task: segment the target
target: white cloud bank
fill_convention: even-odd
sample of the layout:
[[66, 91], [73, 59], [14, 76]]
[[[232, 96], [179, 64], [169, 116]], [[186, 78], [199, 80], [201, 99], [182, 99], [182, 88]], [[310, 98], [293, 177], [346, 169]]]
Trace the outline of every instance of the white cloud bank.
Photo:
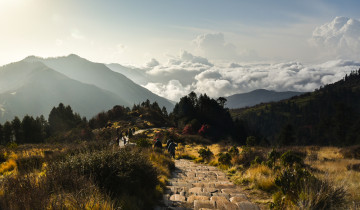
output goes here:
[[[172, 79], [152, 83], [148, 83], [145, 87], [151, 91], [159, 95], [174, 101], [178, 101], [182, 96], [187, 95], [190, 91], [194, 91], [199, 94], [205, 93], [212, 97], [228, 96], [234, 94], [248, 92], [257, 89], [264, 89], [280, 91], [300, 91], [305, 92], [312, 91], [324, 85], [338, 81], [353, 70], [360, 68], [360, 62], [349, 61], [340, 59], [316, 65], [307, 65], [297, 62], [292, 62], [269, 64], [246, 64], [238, 65], [232, 64], [231, 67], [211, 66], [205, 66], [208, 68], [199, 68], [196, 64], [190, 65], [186, 65], [186, 70], [180, 70], [184, 63], [178, 63], [178, 65], [172, 65], [171, 68], [178, 69], [181, 73], [175, 71], [173, 72], [163, 66], [159, 68], [167, 69], [167, 76]], [[186, 83], [181, 82], [185, 77], [185, 72], [192, 72], [194, 76], [186, 78]]]
[[360, 22], [359, 20], [346, 17], [337, 17], [332, 21], [320, 26], [315, 29], [312, 36], [311, 41], [314, 45], [322, 50], [327, 51], [334, 56], [350, 59], [359, 60], [360, 58]]
[[[190, 91], [194, 91], [199, 94], [205, 93], [212, 97], [228, 96], [238, 93], [248, 92], [257, 89], [264, 89], [280, 91], [298, 91], [305, 92], [312, 91], [327, 84], [336, 82], [352, 71], [360, 68], [360, 55], [360, 21], [354, 19], [342, 17], [337, 17], [332, 21], [316, 28], [313, 32], [311, 40], [312, 44], [319, 49], [319, 53], [326, 53], [333, 58], [329, 61], [318, 64], [304, 64], [300, 62], [264, 63], [253, 63], [229, 62], [232, 60], [244, 61], [234, 45], [230, 43], [225, 42], [224, 35], [220, 33], [214, 34], [206, 34], [198, 36], [194, 41], [198, 51], [203, 57], [196, 56], [188, 52], [184, 51], [177, 57], [170, 59], [168, 63], [163, 65], [158, 63], [146, 71], [153, 81], [144, 86], [154, 93], [177, 102], [181, 96], [187, 95]], [[228, 60], [228, 63], [220, 65], [211, 63], [207, 58], [214, 60]], [[251, 57], [257, 56], [252, 53]]]

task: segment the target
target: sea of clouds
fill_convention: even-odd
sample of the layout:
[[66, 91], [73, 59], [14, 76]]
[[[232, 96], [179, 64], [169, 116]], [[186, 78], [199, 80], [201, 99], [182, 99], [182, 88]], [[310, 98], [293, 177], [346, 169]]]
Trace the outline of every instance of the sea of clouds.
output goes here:
[[151, 80], [144, 87], [157, 94], [174, 101], [178, 101], [182, 97], [192, 91], [199, 93], [205, 93], [212, 97], [228, 96], [234, 94], [248, 92], [257, 89], [264, 89], [280, 91], [298, 91], [305, 92], [312, 91], [327, 84], [336, 82], [352, 71], [360, 68], [360, 20], [343, 17], [337, 17], [332, 21], [320, 26], [315, 29], [309, 43], [327, 53], [332, 57], [337, 58], [317, 64], [305, 64], [294, 61], [274, 63], [275, 62], [253, 63], [229, 62], [214, 63], [210, 61], [214, 58], [230, 58], [233, 60], [240, 60], [245, 57], [250, 56], [255, 57], [255, 53], [248, 52], [240, 54], [235, 50], [235, 46], [225, 42], [224, 35], [220, 33], [212, 34], [204, 34], [197, 37], [194, 41], [201, 56], [194, 55], [186, 51], [182, 51], [179, 56], [171, 59], [165, 64], [160, 64], [156, 59], [152, 59], [148, 64], [144, 70]]

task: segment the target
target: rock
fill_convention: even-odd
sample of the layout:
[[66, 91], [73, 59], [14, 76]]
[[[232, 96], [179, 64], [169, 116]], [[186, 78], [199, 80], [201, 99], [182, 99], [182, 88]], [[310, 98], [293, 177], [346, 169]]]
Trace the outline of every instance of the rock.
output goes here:
[[260, 210], [260, 208], [256, 205], [248, 201], [244, 201], [242, 202], [236, 203], [236, 204], [239, 208], [241, 210]]
[[192, 195], [188, 197], [187, 200], [188, 203], [193, 203], [195, 199], [196, 200], [209, 200], [209, 197], [207, 196], [202, 196]]
[[170, 199], [172, 201], [176, 201], [185, 202], [186, 200], [185, 196], [183, 196], [179, 194], [175, 194], [171, 196]]
[[200, 208], [205, 208], [214, 209], [215, 207], [215, 201], [207, 201], [199, 200], [195, 200], [194, 203], [194, 209], [197, 210], [202, 209]]
[[242, 194], [239, 194], [235, 196], [230, 198], [230, 202], [235, 203], [243, 202], [244, 201], [248, 201], [248, 199], [246, 195]]

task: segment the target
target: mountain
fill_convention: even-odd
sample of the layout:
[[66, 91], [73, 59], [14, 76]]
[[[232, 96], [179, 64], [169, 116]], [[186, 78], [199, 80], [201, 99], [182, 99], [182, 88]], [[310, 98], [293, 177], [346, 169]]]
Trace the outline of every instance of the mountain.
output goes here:
[[263, 89], [259, 89], [250, 92], [241, 94], [237, 94], [230, 96], [226, 97], [227, 100], [226, 105], [229, 109], [241, 108], [249, 106], [253, 106], [257, 104], [271, 102], [276, 102], [285, 99], [291, 98], [291, 97], [303, 94], [304, 93], [298, 92], [291, 92], [293, 91], [281, 92], [271, 91]]
[[[65, 104], [70, 104], [73, 109], [80, 114], [89, 118], [101, 111], [106, 110], [112, 107], [116, 104], [127, 104], [120, 97], [108, 91], [103, 90], [93, 85], [85, 84], [69, 78], [64, 75], [57, 72], [40, 62], [29, 62], [21, 61], [0, 68], [0, 82], [1, 86], [0, 91], [0, 122], [2, 123], [8, 120], [12, 120], [16, 116], [21, 118], [26, 115], [38, 116], [43, 115], [47, 116], [50, 112], [53, 106], [57, 106], [61, 101]], [[12, 84], [8, 81], [15, 81], [10, 87], [4, 87], [4, 84]]]
[[340, 146], [360, 144], [360, 71], [354, 71], [343, 79], [333, 84], [326, 85], [318, 90], [278, 102], [257, 105], [257, 106], [231, 110], [232, 117], [237, 119], [241, 122], [246, 124], [247, 128], [258, 136], [258, 139], [266, 139], [270, 144], [274, 145], [333, 145]]
[[110, 109], [116, 105], [121, 105], [131, 107], [148, 99], [152, 102], [156, 101], [161, 107], [164, 106], [170, 111], [173, 109], [174, 105], [166, 99], [156, 95], [141, 86], [136, 84], [122, 74], [112, 71], [104, 64], [91, 62], [76, 55], [70, 55], [65, 57], [51, 58], [46, 59], [33, 56], [30, 56], [21, 61], [13, 63], [0, 67], [0, 123], [13, 119], [14, 116], [22, 117], [26, 114], [36, 116], [43, 114], [46, 118], [53, 106], [57, 106], [61, 102], [72, 107], [74, 111], [89, 118], [92, 117], [102, 111]]
[[152, 102], [155, 101], [161, 106], [165, 106], [169, 110], [173, 109], [174, 105], [166, 99], [157, 95], [135, 83], [125, 76], [119, 73], [115, 72], [108, 68], [105, 64], [92, 62], [73, 54], [65, 57], [49, 58], [45, 59], [32, 56], [25, 59], [26, 62], [39, 61], [43, 63], [58, 72], [67, 76], [72, 79], [88, 84], [94, 85], [102, 89], [112, 92], [122, 98], [126, 103], [131, 105], [140, 103], [148, 99]]
[[151, 80], [144, 70], [136, 68], [122, 66], [122, 65], [114, 63], [110, 64], [105, 65], [110, 69], [121, 74], [125, 76], [136, 83], [137, 84], [141, 85], [145, 85], [150, 82], [151, 82]]

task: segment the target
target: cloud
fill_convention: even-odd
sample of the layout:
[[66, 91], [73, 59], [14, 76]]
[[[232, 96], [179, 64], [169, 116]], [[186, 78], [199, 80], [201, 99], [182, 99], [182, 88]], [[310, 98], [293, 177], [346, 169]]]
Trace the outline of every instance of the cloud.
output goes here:
[[311, 43], [320, 49], [325, 51], [329, 51], [340, 58], [355, 59], [359, 59], [360, 47], [360, 22], [359, 20], [346, 17], [336, 17], [333, 21], [324, 24], [316, 28], [313, 32], [311, 40], [310, 39]]
[[[205, 93], [214, 98], [252, 91], [258, 89], [264, 89], [280, 91], [295, 91], [308, 92], [327, 84], [335, 82], [341, 79], [348, 73], [360, 67], [360, 62], [339, 59], [315, 65], [305, 65], [299, 62], [290, 62], [269, 64], [263, 63], [227, 65], [227, 67], [215, 66], [205, 66], [208, 68], [198, 69], [192, 72], [193, 77], [183, 74], [189, 70], [180, 70], [181, 66], [178, 66], [180, 74], [171, 74], [172, 79], [165, 81], [158, 81], [155, 83], [148, 83], [145, 87], [159, 95], [163, 96], [172, 100], [178, 101], [182, 96], [187, 95], [190, 91], [194, 91], [199, 94]], [[160, 65], [155, 68], [165, 68]]]
[[226, 43], [225, 40], [224, 35], [221, 33], [210, 33], [206, 34], [203, 34], [198, 36], [194, 41], [195, 45], [196, 43], [197, 50], [205, 56], [211, 59], [233, 59], [238, 57], [238, 54], [237, 54], [235, 45], [234, 45], [230, 43]]
[[152, 80], [153, 81], [162, 83], [167, 82], [174, 79], [178, 80], [181, 84], [186, 85], [190, 85], [194, 81], [194, 77], [198, 74], [214, 66], [205, 58], [198, 56], [193, 55], [186, 51], [182, 51], [179, 56], [176, 57], [169, 60], [167, 64], [155, 66], [148, 71], [147, 72]]
[[152, 68], [159, 65], [160, 64], [156, 59], [152, 58], [147, 64], [146, 62], [146, 67], [151, 68]]
[[190, 84], [189, 86], [184, 86], [177, 80], [170, 80], [169, 82], [165, 84], [159, 83], [149, 83], [146, 85], [144, 87], [150, 90], [154, 93], [158, 95], [174, 101], [177, 101], [182, 97], [192, 91], [191, 90]]

